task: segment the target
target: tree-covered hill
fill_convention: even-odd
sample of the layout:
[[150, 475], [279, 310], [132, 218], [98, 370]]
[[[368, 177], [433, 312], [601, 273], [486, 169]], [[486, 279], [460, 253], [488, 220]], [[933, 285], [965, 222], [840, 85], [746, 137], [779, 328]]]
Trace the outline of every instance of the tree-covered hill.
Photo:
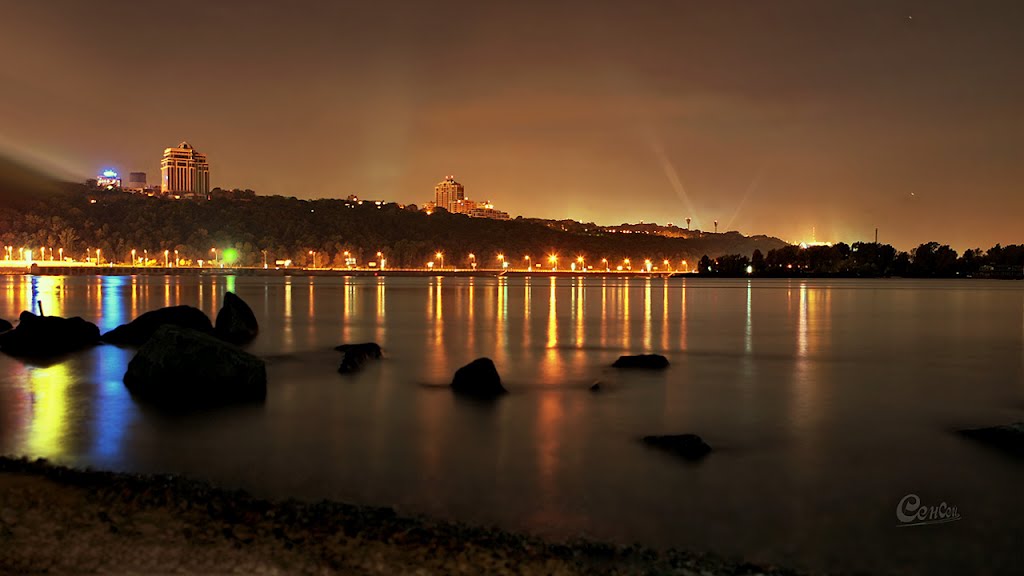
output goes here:
[[702, 255], [751, 254], [756, 248], [764, 252], [787, 245], [780, 240], [763, 236], [747, 237], [735, 232], [683, 239], [641, 234], [577, 233], [558, 230], [534, 222], [479, 219], [437, 211], [432, 214], [407, 210], [395, 204], [354, 203], [342, 200], [305, 200], [275, 196], [258, 196], [250, 200], [215, 200], [198, 202], [147, 197], [115, 191], [105, 192], [78, 187], [73, 194], [42, 194], [29, 204], [0, 202], [0, 241], [4, 246], [63, 249], [64, 255], [83, 260], [89, 250], [101, 249], [105, 259], [125, 262], [134, 248], [140, 257], [145, 249], [152, 259], [162, 259], [163, 250], [179, 250], [179, 257], [193, 260], [210, 257], [211, 250], [236, 249], [242, 265], [260, 265], [267, 250], [267, 260], [290, 259], [301, 265], [312, 263], [311, 251], [316, 253], [317, 265], [343, 266], [346, 250], [361, 263], [374, 260], [379, 250], [393, 267], [420, 267], [443, 251], [446, 266], [469, 267], [469, 253], [474, 253], [479, 267], [498, 267], [497, 254], [504, 254], [512, 266], [517, 267], [528, 257], [547, 268], [547, 256], [557, 253], [560, 267], [566, 268], [580, 255], [596, 269], [605, 257], [613, 268], [628, 257], [636, 268], [649, 258], [659, 267], [668, 259], [676, 270], [684, 259], [692, 266]]

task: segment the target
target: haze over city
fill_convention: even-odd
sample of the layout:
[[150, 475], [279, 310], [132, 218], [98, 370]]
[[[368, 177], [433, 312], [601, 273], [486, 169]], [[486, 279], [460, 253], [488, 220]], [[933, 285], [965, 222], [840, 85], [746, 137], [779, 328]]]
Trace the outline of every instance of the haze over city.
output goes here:
[[1, 110], [0, 151], [70, 179], [83, 180], [107, 165], [156, 175], [161, 150], [186, 139], [211, 157], [211, 184], [303, 198], [344, 197], [350, 194], [414, 204], [429, 200], [434, 183], [454, 173], [473, 199], [488, 199], [514, 215], [615, 223], [645, 221], [711, 228], [777, 236], [789, 240], [869, 241], [878, 227], [881, 241], [906, 249], [932, 239], [962, 249], [1018, 241], [1024, 171], [1021, 56], [1024, 52], [1024, 5], [1017, 2], [620, 2], [590, 1], [496, 5], [469, 1], [425, 3], [217, 2], [196, 13], [155, 3], [55, 0], [39, 3], [0, 1], [8, 25], [0, 41]]

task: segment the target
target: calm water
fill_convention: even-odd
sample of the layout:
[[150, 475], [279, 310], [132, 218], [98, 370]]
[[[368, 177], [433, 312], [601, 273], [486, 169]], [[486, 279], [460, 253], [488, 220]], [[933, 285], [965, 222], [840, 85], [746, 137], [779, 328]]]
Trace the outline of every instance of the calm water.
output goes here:
[[[953, 435], [951, 429], [1024, 420], [1024, 285], [1015, 282], [873, 281], [722, 281], [642, 279], [186, 278], [70, 277], [0, 277], [0, 315], [12, 319], [39, 300], [48, 314], [79, 315], [108, 330], [149, 309], [188, 303], [214, 315], [225, 290], [235, 290], [252, 305], [263, 330], [249, 350], [268, 359], [269, 390], [267, 404], [175, 419], [139, 408], [120, 381], [132, 352], [104, 345], [50, 367], [35, 367], [0, 355], [0, 453], [42, 456], [62, 463], [134, 471], [183, 473], [263, 495], [342, 499], [562, 537], [580, 536], [688, 548], [811, 569], [897, 573], [1008, 573], [1023, 570], [1024, 464]], [[493, 357], [511, 394], [490, 406], [457, 400], [444, 388], [456, 368], [478, 356]], [[907, 493], [957, 506], [964, 519], [944, 525], [896, 528], [895, 505]], [[698, 432], [717, 450], [704, 461], [691, 466], [637, 443], [642, 434]], [[387, 358], [355, 376], [337, 375], [337, 343], [368, 340], [383, 344]], [[665, 353], [674, 365], [662, 374], [620, 373], [605, 368], [619, 353]], [[593, 395], [587, 388], [598, 379], [604, 391]]]

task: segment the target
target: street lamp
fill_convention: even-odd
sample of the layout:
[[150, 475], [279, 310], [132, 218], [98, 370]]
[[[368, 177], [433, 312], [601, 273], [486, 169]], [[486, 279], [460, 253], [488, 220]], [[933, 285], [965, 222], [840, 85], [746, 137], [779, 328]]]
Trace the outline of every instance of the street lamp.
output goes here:
[[63, 248], [60, 248], [58, 249], [59, 259], [62, 263], [64, 259], [63, 256]]
[[577, 257], [576, 262], [580, 264], [580, 266], [581, 270], [585, 271], [586, 270], [584, 257], [581, 255]]
[[144, 260], [143, 264], [144, 266], [148, 266], [148, 249], [144, 249]]
[[382, 251], [377, 251], [376, 255], [378, 260], [378, 267], [379, 271], [384, 269], [385, 259], [384, 260]]
[[444, 267], [444, 257], [443, 252], [439, 251], [435, 254], [435, 258], [440, 260], [440, 268], [443, 269]]
[[268, 268], [267, 259], [267, 250], [261, 250], [263, 257], [263, 268], [266, 269]]
[[606, 272], [609, 271], [610, 271], [610, 266], [609, 266], [607, 258], [602, 258], [602, 262], [606, 267]]
[[169, 268], [169, 250], [164, 249], [165, 264], [165, 268]]
[[663, 264], [668, 271], [671, 271], [669, 260], [665, 259], [663, 262]]
[[131, 251], [132, 263], [133, 268], [136, 264], [136, 250], [133, 248]]
[[644, 265], [646, 269], [647, 272], [650, 272], [652, 269], [652, 261], [649, 259], [645, 259]]
[[630, 259], [626, 258], [623, 262], [627, 270], [631, 270], [631, 264]]
[[687, 261], [685, 260], [684, 259], [681, 263], [683, 268], [684, 267], [686, 272], [689, 272], [688, 265]]
[[98, 266], [101, 262], [101, 251], [102, 250], [98, 249], [96, 251], [97, 256], [96, 261], [96, 265]]
[[175, 249], [174, 251], [175, 257], [175, 267], [177, 267], [178, 266], [180, 262], [179, 255], [179, 250]]
[[532, 264], [531, 257], [527, 254], [524, 258], [527, 262], [527, 269], [532, 272]]
[[343, 253], [345, 257], [345, 261], [346, 267], [351, 267], [350, 256], [350, 251], [347, 250], [343, 252]]
[[557, 255], [553, 254], [548, 256], [548, 260], [550, 264], [551, 262], [553, 269], [553, 270], [557, 270], [557, 259], [558, 261]]
[[213, 260], [211, 260], [211, 267], [214, 267], [214, 263], [218, 260], [217, 248], [211, 248], [211, 252], [214, 256]]
[[313, 265], [314, 270], [316, 267], [316, 252], [311, 250], [309, 253], [312, 257]]

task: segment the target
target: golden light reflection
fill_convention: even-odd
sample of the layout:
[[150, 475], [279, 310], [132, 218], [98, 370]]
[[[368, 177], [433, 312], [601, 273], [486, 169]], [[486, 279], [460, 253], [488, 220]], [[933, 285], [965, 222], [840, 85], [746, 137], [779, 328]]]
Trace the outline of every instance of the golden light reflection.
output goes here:
[[627, 277], [624, 281], [624, 287], [621, 289], [623, 302], [622, 311], [622, 338], [621, 347], [628, 350], [631, 344], [630, 337], [630, 283]]
[[556, 279], [553, 275], [550, 280], [549, 312], [548, 319], [547, 342], [547, 349], [554, 349], [557, 345], [556, 297]]
[[752, 284], [751, 280], [747, 280], [746, 301], [746, 313], [745, 336], [745, 351], [748, 356], [752, 353]]
[[668, 350], [669, 346], [669, 283], [667, 278], [663, 280], [662, 290], [663, 294], [662, 311], [662, 339], [661, 346], [662, 350]]
[[531, 278], [527, 277], [524, 284], [524, 310], [523, 333], [523, 344], [524, 348], [529, 348], [531, 341], [531, 326], [530, 321], [532, 285], [531, 282]]
[[680, 350], [687, 350], [687, 287], [685, 281], [685, 279], [680, 292], [681, 301], [680, 308], [681, 312], [680, 325]]
[[377, 284], [376, 313], [376, 325], [375, 336], [376, 342], [384, 342], [386, 334], [386, 290], [385, 277], [377, 277]]
[[643, 341], [643, 347], [646, 352], [652, 350], [652, 317], [651, 308], [652, 304], [651, 283], [651, 278], [645, 279], [644, 294]]
[[564, 427], [563, 421], [564, 411], [562, 405], [562, 394], [550, 392], [540, 396], [539, 410], [537, 424], [537, 444], [538, 468], [542, 491], [549, 496], [556, 490], [556, 472], [559, 460], [560, 442], [559, 433]]
[[607, 331], [608, 325], [607, 302], [607, 283], [606, 279], [602, 278], [601, 291], [601, 308], [600, 331], [600, 346], [603, 348], [607, 346]]
[[[467, 317], [469, 326], [466, 334], [467, 338], [467, 346], [470, 350], [474, 350], [476, 333], [475, 322], [475, 279], [470, 277], [467, 289], [468, 295], [468, 305], [465, 309], [467, 313]], [[461, 300], [461, 291], [458, 291], [459, 300], [456, 304], [456, 310], [460, 310], [464, 309]], [[488, 306], [485, 301], [485, 308]]]
[[139, 315], [138, 288], [137, 276], [132, 276], [130, 288], [131, 292], [130, 299], [130, 316], [134, 319]]
[[576, 316], [575, 321], [576, 332], [575, 335], [575, 344], [577, 349], [582, 349], [584, 344], [584, 326], [585, 304], [585, 293], [583, 279], [579, 278], [575, 299], [574, 311]]
[[507, 302], [508, 298], [507, 293], [508, 288], [507, 283], [507, 278], [503, 276], [498, 278], [497, 297], [497, 311], [495, 327], [496, 331], [496, 358], [500, 364], [504, 364], [507, 357]]
[[66, 362], [47, 367], [31, 367], [28, 373], [28, 383], [32, 394], [31, 419], [27, 441], [27, 452], [32, 456], [58, 457], [63, 453], [68, 421], [68, 398], [67, 389], [71, 383], [70, 375]]
[[[308, 315], [310, 319], [314, 318], [315, 314], [314, 280], [314, 279], [311, 275], [309, 278], [308, 295]], [[312, 328], [314, 322], [310, 322], [310, 327]]]
[[[293, 346], [293, 330], [292, 307], [292, 289], [291, 276], [285, 278], [284, 291], [284, 309], [283, 313], [284, 319], [284, 325], [283, 330], [284, 336], [283, 340], [286, 346]], [[347, 326], [347, 322], [342, 324]]]

